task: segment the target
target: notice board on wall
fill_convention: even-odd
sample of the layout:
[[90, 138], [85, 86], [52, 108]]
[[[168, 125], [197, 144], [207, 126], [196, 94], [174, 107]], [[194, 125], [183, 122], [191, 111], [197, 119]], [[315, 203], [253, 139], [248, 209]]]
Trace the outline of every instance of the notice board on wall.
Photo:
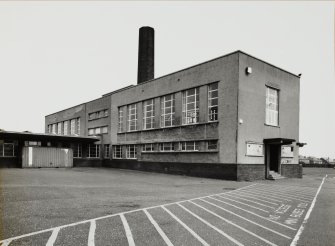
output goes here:
[[282, 146], [281, 149], [281, 157], [288, 158], [293, 158], [293, 147], [291, 146]]
[[264, 147], [263, 144], [258, 143], [254, 143], [249, 142], [245, 143], [247, 144], [247, 148], [245, 149], [247, 149], [246, 154], [248, 156], [260, 156], [260, 157], [264, 156], [264, 149], [263, 151]]

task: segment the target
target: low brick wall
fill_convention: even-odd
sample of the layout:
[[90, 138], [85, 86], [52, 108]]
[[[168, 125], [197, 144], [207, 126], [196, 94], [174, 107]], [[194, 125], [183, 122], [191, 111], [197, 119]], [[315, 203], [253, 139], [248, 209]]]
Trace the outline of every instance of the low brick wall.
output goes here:
[[139, 162], [135, 160], [104, 160], [103, 165], [104, 167], [108, 167], [126, 169], [139, 170], [143, 171], [163, 173], [185, 175], [191, 176], [211, 178], [229, 180], [237, 180], [237, 168], [236, 164], [218, 164], [202, 163], [187, 163], [165, 162]]
[[301, 164], [281, 164], [281, 175], [285, 177], [292, 178], [302, 178], [302, 176], [303, 168]]
[[80, 158], [73, 158], [73, 167], [101, 167], [103, 161], [100, 159], [96, 159]]
[[265, 165], [263, 164], [238, 164], [237, 167], [237, 180], [240, 181], [246, 181], [261, 180], [265, 179]]

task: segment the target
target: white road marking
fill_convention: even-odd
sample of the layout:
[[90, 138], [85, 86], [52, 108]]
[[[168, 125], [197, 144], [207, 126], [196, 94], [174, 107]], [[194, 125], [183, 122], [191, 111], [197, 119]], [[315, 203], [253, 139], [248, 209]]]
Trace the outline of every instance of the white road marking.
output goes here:
[[163, 209], [172, 217], [179, 223], [187, 230], [200, 242], [205, 246], [211, 246], [204, 240], [196, 233], [184, 223], [176, 216], [169, 210], [163, 206], [160, 207]]
[[[270, 206], [260, 203], [253, 201], [249, 199], [243, 198], [237, 196], [229, 195], [231, 194], [227, 194], [225, 195], [232, 196], [235, 198], [247, 201], [253, 203], [266, 207], [273, 209], [277, 209], [274, 207]], [[221, 195], [218, 196], [222, 197]]]
[[233, 199], [221, 196], [218, 195], [218, 197], [222, 198], [223, 199], [229, 200], [234, 202], [239, 203], [252, 208], [268, 213], [270, 212], [263, 209], [247, 204], [239, 201], [237, 201]]
[[221, 207], [213, 203], [207, 201], [203, 199], [198, 199], [209, 204], [222, 210], [227, 212], [228, 213], [235, 215], [235, 216], [240, 218], [251, 223], [260, 227], [264, 229], [272, 232], [285, 238], [290, 239], [292, 238], [288, 236], [276, 231], [262, 225], [260, 225], [260, 224], [250, 220], [231, 211]]
[[60, 228], [55, 228], [52, 232], [51, 236], [50, 236], [46, 245], [47, 246], [53, 246], [55, 242], [57, 237], [60, 230]]
[[317, 197], [320, 192], [326, 178], [327, 178], [327, 174], [323, 179], [317, 191], [310, 207], [301, 225], [290, 246], [294, 246], [298, 244], [297, 243], [304, 229], [306, 224], [307, 224], [308, 219], [315, 205]]
[[[248, 194], [252, 194], [264, 197], [270, 197], [266, 199], [271, 200], [272, 200], [277, 201], [282, 203], [283, 201], [283, 200], [288, 201], [293, 201], [289, 199], [288, 200], [285, 196], [285, 198], [279, 197], [276, 195], [270, 195], [274, 193], [272, 192], [268, 192], [256, 189], [255, 189], [251, 191], [248, 191]], [[274, 200], [273, 197], [277, 198]], [[278, 199], [280, 199], [281, 199], [281, 200], [277, 200]], [[282, 194], [281, 196], [283, 196]]]
[[120, 214], [121, 219], [124, 227], [129, 246], [135, 246], [134, 240], [132, 234], [131, 230], [127, 221], [124, 215], [125, 214]]
[[[224, 232], [207, 221], [195, 214], [191, 211], [179, 203], [177, 203], [179, 206], [189, 213], [195, 217], [199, 220], [206, 224], [206, 225], [210, 227], [228, 239], [237, 245], [242, 246], [244, 245], [238, 241], [230, 236], [228, 235]], [[192, 201], [189, 202], [193, 203]]]
[[301, 195], [298, 191], [294, 194], [283, 191], [274, 190], [270, 190], [255, 188], [257, 189], [253, 189], [254, 192], [266, 192], [274, 194], [273, 196], [278, 196], [285, 197], [289, 198], [294, 199], [298, 198], [306, 200], [312, 200], [313, 197], [308, 197]]
[[2, 242], [1, 246], [7, 246], [13, 241], [9, 240], [6, 240]]
[[248, 210], [242, 208], [232, 204], [226, 202], [212, 197], [207, 197], [209, 198], [225, 204], [229, 205], [246, 212], [263, 219], [268, 221], [279, 225], [287, 228], [293, 230], [298, 230], [294, 228], [286, 225], [284, 224], [282, 224], [276, 221], [271, 220], [258, 214]]
[[149, 212], [145, 209], [143, 210], [146, 215], [150, 221], [156, 229], [157, 231], [163, 239], [165, 243], [169, 246], [173, 246], [173, 244], [172, 243], [164, 232], [153, 218]]
[[[255, 192], [249, 191], [248, 192], [244, 191], [239, 191], [236, 193], [231, 193], [234, 194], [238, 194], [242, 193], [242, 195], [248, 195], [253, 197], [261, 197], [264, 199], [260, 199], [258, 198], [258, 200], [260, 200], [264, 202], [268, 202], [269, 204], [278, 205], [280, 204], [276, 203], [265, 201], [268, 200], [276, 202], [282, 203], [282, 200], [275, 199], [271, 198], [264, 198], [267, 196], [264, 196], [258, 193], [255, 194]], [[267, 200], [264, 200], [265, 199]]]
[[[100, 220], [113, 217], [122, 215], [135, 212], [141, 211], [144, 209], [158, 208], [158, 207], [176, 204], [179, 202], [190, 201], [188, 200], [196, 199], [194, 198], [190, 199], [188, 199], [176, 202], [173, 202], [165, 204], [153, 206], [145, 208], [137, 209], [124, 212], [122, 212], [114, 214], [110, 214], [103, 216], [89, 219], [81, 221], [54, 227], [50, 228], [21, 235], [1, 240], [0, 243], [5, 243], [3, 242], [11, 241], [26, 237], [32, 236], [43, 233], [47, 232], [52, 231], [56, 228], [58, 228], [62, 229], [68, 227], [76, 226], [77, 225], [91, 222], [91, 220]], [[214, 194], [209, 195], [210, 196], [215, 195], [226, 194], [231, 192], [233, 191], [227, 191], [229, 192], [225, 192]], [[256, 185], [257, 185], [257, 183], [236, 189], [237, 190], [244, 188], [250, 187]], [[208, 197], [208, 195], [206, 196], [198, 197], [196, 198], [201, 198]]]
[[88, 246], [94, 246], [95, 244], [95, 234], [96, 226], [96, 222], [95, 220], [91, 220], [90, 225], [89, 233], [88, 238]]
[[[191, 203], [203, 209], [209, 213], [215, 216], [228, 223], [253, 236], [265, 242], [270, 245], [275, 246], [277, 245], [265, 239], [250, 231], [246, 229], [245, 228], [238, 225], [227, 219], [226, 219], [219, 215], [197, 204], [191, 201], [188, 201]], [[181, 206], [183, 205], [179, 204], [177, 204]]]
[[271, 185], [273, 186], [269, 187], [266, 185], [260, 184], [260, 187], [262, 187], [266, 189], [280, 191], [296, 192], [300, 192], [308, 196], [313, 196], [315, 193], [316, 189], [314, 188], [308, 188], [308, 190], [305, 189], [305, 187], [295, 186], [276, 185]]

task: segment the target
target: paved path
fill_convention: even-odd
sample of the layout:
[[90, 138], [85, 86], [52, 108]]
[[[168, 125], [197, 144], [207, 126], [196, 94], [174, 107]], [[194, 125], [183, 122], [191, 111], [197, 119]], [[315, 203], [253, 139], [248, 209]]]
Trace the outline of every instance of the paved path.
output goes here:
[[27, 245], [109, 245], [200, 245], [296, 245], [312, 211], [326, 178], [325, 176], [315, 187], [297, 185], [287, 185], [283, 183], [257, 183], [232, 191], [176, 202], [114, 214], [52, 228], [14, 237], [0, 241], [2, 246]]

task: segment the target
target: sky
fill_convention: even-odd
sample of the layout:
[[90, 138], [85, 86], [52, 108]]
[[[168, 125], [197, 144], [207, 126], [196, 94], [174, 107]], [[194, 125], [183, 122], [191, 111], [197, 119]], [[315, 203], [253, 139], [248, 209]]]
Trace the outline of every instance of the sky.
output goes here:
[[103, 1], [99, 2], [81, 1], [68, 2], [62, 1], [33, 2], [25, 1], [0, 2], [0, 129], [20, 131], [44, 132], [44, 116], [97, 98], [106, 93], [136, 83], [137, 74], [138, 30], [141, 26], [150, 26], [155, 28], [155, 78], [237, 50], [241, 50], [295, 74], [302, 73], [300, 96], [300, 141], [308, 144], [300, 149], [300, 154], [335, 158], [335, 118], [334, 47], [334, 2], [303, 2], [263, 1], [259, 2], [245, 1], [239, 2], [217, 1], [168, 1], [147, 2], [137, 1]]

